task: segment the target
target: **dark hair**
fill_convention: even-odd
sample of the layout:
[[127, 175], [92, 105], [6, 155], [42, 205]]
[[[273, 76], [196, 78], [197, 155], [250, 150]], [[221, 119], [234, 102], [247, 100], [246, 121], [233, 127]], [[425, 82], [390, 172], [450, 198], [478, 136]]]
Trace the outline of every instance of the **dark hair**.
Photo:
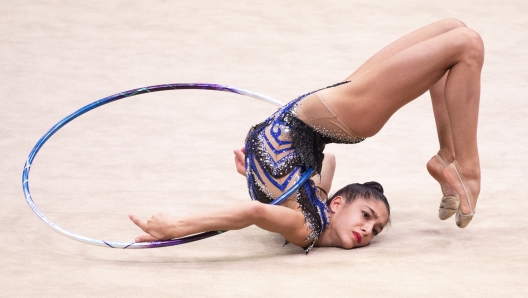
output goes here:
[[344, 197], [347, 204], [351, 203], [359, 197], [361, 197], [367, 200], [371, 199], [376, 200], [383, 202], [387, 209], [390, 222], [390, 206], [387, 199], [383, 193], [384, 191], [382, 186], [378, 182], [372, 181], [361, 184], [357, 183], [350, 184], [342, 188], [332, 195], [330, 199], [326, 201], [328, 206], [329, 206], [331, 202], [336, 196], [340, 196]]

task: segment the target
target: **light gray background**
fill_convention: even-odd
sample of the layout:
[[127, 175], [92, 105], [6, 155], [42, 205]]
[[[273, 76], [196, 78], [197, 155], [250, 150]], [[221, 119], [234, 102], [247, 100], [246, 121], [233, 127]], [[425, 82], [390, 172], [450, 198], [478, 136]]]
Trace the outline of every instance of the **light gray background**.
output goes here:
[[[93, 296], [124, 297], [167, 295], [178, 297], [366, 297], [448, 297], [527, 297], [528, 246], [527, 153], [528, 7], [527, 1], [417, 1], [234, 1], [3, 1], [0, 7], [0, 142], [1, 236], [0, 296], [81, 297]], [[86, 104], [112, 94], [142, 86], [181, 82], [206, 82], [231, 85], [263, 93], [283, 101], [342, 80], [378, 49], [416, 28], [447, 17], [459, 18], [482, 35], [487, 50], [483, 73], [479, 139], [482, 166], [482, 190], [474, 220], [466, 230], [457, 229], [453, 220], [441, 221], [436, 218], [441, 189], [427, 173], [425, 164], [438, 148], [431, 105], [427, 94], [405, 107], [392, 118], [380, 134], [358, 145], [329, 145], [326, 150], [336, 153], [338, 165], [334, 189], [350, 182], [376, 180], [383, 184], [392, 207], [392, 224], [369, 247], [350, 251], [334, 248], [316, 248], [307, 256], [294, 246], [282, 247], [282, 238], [252, 227], [188, 245], [159, 249], [122, 251], [82, 244], [55, 233], [31, 212], [21, 191], [21, 173], [25, 159], [38, 139], [56, 122]], [[248, 128], [276, 110], [272, 105], [234, 94], [206, 91], [169, 91], [129, 98], [94, 110], [64, 127], [43, 147], [32, 166], [30, 184], [34, 200], [42, 212], [61, 227], [86, 236], [114, 241], [132, 241], [140, 231], [126, 219], [129, 212], [146, 218], [158, 210], [181, 216], [249, 200], [244, 181], [234, 170], [232, 149], [241, 147]]]

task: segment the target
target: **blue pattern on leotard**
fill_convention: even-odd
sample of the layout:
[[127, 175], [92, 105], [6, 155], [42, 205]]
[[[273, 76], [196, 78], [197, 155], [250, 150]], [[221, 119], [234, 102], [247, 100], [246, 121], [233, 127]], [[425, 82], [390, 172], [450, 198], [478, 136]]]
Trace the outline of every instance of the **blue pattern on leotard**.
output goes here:
[[[269, 203], [276, 198], [292, 185], [310, 167], [315, 170], [312, 175], [320, 173], [324, 156], [323, 151], [326, 143], [352, 143], [327, 135], [322, 134], [300, 120], [296, 116], [296, 107], [299, 101], [317, 90], [301, 96], [282, 107], [266, 120], [254, 126], [249, 132], [246, 139], [245, 152], [246, 173], [249, 193], [252, 199], [265, 203]], [[328, 207], [317, 195], [317, 190], [313, 181], [309, 179], [295, 194], [296, 200], [299, 204], [311, 231], [307, 241], [313, 240], [306, 249], [306, 254], [311, 249], [321, 233], [329, 223], [328, 215], [329, 211]]]

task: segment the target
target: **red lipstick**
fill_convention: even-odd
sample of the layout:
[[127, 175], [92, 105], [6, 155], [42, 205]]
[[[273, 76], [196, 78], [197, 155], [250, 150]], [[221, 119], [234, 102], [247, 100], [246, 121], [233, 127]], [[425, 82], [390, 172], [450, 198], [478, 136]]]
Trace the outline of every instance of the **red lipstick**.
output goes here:
[[359, 233], [355, 232], [353, 232], [353, 236], [355, 240], [357, 243], [361, 243], [362, 239], [362, 237]]

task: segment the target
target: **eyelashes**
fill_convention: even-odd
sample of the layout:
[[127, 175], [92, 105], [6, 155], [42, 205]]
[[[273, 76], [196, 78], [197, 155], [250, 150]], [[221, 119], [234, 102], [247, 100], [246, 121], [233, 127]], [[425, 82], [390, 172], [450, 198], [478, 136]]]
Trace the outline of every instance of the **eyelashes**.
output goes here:
[[[364, 211], [362, 211], [362, 214], [365, 219], [368, 220], [372, 217], [371, 216], [368, 212]], [[374, 227], [372, 230], [373, 235], [376, 236], [381, 232], [377, 231]]]
[[363, 217], [368, 220], [369, 218], [370, 220], [370, 214], [368, 212], [364, 211], [362, 211]]

